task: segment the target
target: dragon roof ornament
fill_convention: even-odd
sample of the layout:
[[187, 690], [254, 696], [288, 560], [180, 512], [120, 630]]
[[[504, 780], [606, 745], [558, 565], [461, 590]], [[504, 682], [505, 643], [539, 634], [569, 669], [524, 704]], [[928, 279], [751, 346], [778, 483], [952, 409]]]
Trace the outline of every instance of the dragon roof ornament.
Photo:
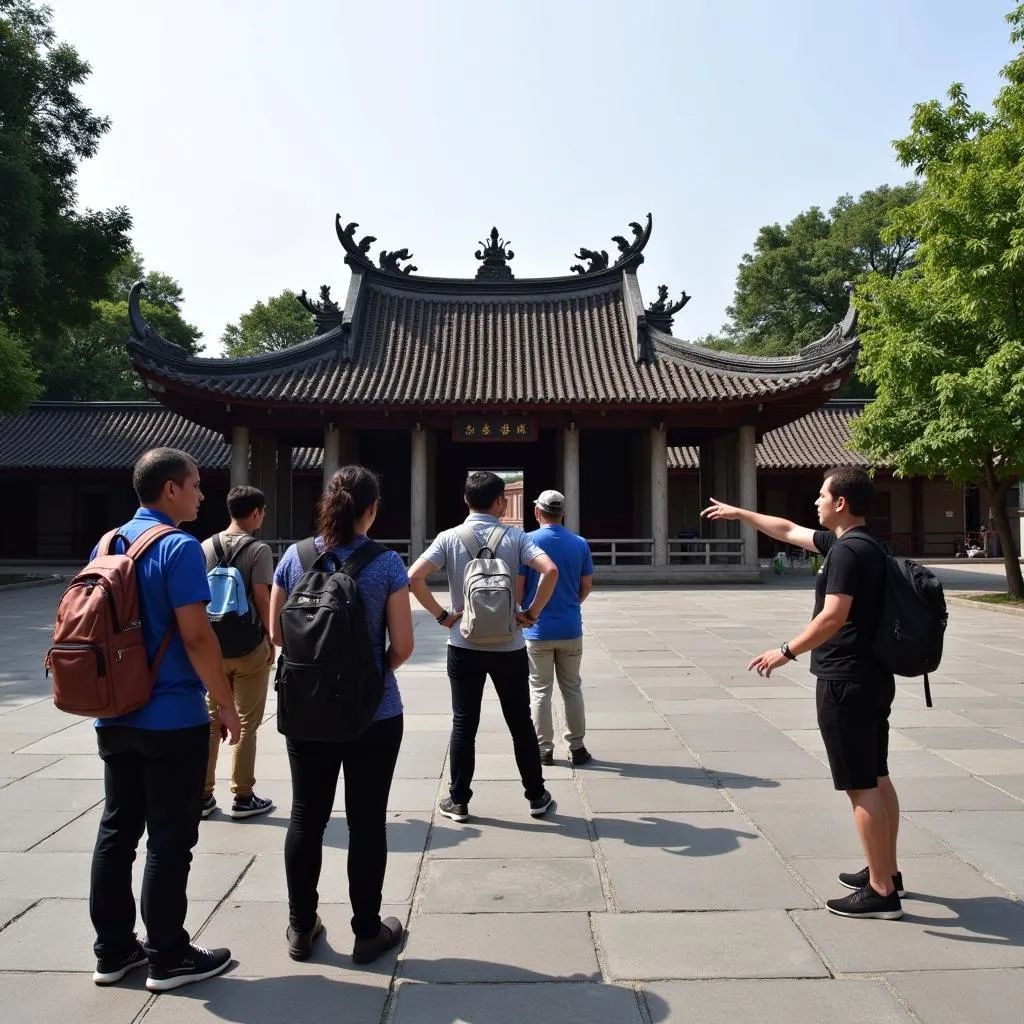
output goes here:
[[[625, 265], [634, 266], [642, 261], [642, 252], [649, 240], [652, 228], [652, 215], [648, 212], [646, 227], [637, 222], [631, 222], [629, 226], [634, 238], [628, 239], [623, 235], [616, 235], [611, 238], [619, 250], [619, 255], [612, 266], [626, 269]], [[575, 255], [577, 259], [587, 261], [588, 265], [576, 264], [570, 267], [570, 271], [582, 275], [598, 273], [609, 269], [609, 253], [605, 250], [592, 250], [581, 247]]]

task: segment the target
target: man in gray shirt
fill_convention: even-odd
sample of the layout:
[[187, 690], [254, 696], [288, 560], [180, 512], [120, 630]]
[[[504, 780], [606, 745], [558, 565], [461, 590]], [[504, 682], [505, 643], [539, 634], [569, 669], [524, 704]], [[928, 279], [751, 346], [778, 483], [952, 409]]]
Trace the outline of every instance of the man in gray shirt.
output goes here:
[[[450, 752], [450, 796], [439, 803], [439, 812], [457, 822], [467, 821], [475, 763], [475, 743], [486, 676], [491, 676], [512, 739], [516, 761], [532, 816], [544, 815], [553, 802], [544, 785], [539, 749], [530, 714], [529, 665], [522, 627], [534, 625], [552, 593], [557, 577], [557, 568], [550, 558], [518, 527], [506, 527], [492, 554], [511, 568], [513, 592], [518, 569], [525, 564], [540, 574], [537, 590], [528, 609], [516, 611], [514, 628], [509, 639], [485, 644], [466, 639], [459, 627], [464, 611], [464, 581], [467, 564], [477, 555], [458, 534], [469, 527], [478, 545], [484, 545], [495, 528], [501, 529], [500, 519], [507, 504], [504, 481], [492, 472], [473, 472], [467, 478], [464, 497], [470, 513], [462, 527], [443, 531], [410, 569], [410, 589], [417, 600], [448, 633], [447, 668], [452, 696], [453, 718]], [[426, 579], [437, 570], [447, 570], [452, 608], [443, 608], [429, 591]]]

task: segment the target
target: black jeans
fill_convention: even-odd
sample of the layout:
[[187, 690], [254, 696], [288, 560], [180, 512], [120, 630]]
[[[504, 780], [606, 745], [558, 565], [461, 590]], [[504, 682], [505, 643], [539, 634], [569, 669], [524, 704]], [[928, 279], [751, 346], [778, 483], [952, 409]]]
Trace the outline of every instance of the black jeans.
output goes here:
[[449, 645], [447, 651], [447, 670], [450, 682], [453, 717], [450, 753], [451, 777], [450, 796], [455, 803], [468, 804], [472, 796], [471, 785], [475, 769], [475, 739], [479, 724], [481, 705], [486, 677], [490, 676], [499, 700], [504, 719], [513, 740], [514, 752], [526, 798], [530, 801], [543, 795], [544, 787], [538, 742], [530, 714], [529, 665], [526, 648], [509, 652], [468, 649]]
[[134, 948], [136, 908], [132, 887], [132, 866], [144, 828], [148, 833], [146, 865], [142, 883], [141, 912], [147, 931], [146, 950], [153, 961], [174, 960], [191, 941], [184, 925], [187, 907], [186, 890], [193, 848], [197, 842], [204, 780], [208, 757], [210, 726], [206, 724], [178, 730], [147, 730], [124, 726], [104, 726], [96, 729], [99, 754], [104, 762], [105, 805], [91, 862], [90, 913], [97, 937], [93, 948], [98, 957], [125, 955]]
[[403, 735], [404, 721], [402, 714], [373, 722], [357, 739], [344, 743], [286, 740], [292, 779], [292, 810], [284, 848], [291, 926], [300, 931], [310, 931], [315, 921], [319, 898], [317, 887], [322, 865], [323, 836], [330, 818], [340, 771], [344, 772], [345, 810], [349, 835], [347, 865], [349, 896], [353, 911], [351, 925], [356, 938], [376, 938], [381, 928], [380, 910], [387, 859], [386, 812], [390, 788]]

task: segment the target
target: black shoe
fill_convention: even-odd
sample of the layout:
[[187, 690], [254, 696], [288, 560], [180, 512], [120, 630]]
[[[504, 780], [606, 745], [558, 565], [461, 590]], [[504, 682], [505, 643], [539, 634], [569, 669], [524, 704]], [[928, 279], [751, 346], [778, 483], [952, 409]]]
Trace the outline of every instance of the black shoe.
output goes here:
[[829, 911], [840, 916], [855, 918], [870, 918], [888, 920], [895, 920], [904, 916], [900, 898], [895, 891], [888, 896], [883, 896], [876, 892], [871, 886], [867, 885], [842, 898], [827, 901], [826, 906]]
[[404, 934], [404, 929], [400, 920], [390, 916], [382, 921], [378, 935], [368, 939], [356, 938], [353, 949], [352, 959], [355, 964], [370, 964], [385, 952], [393, 948], [399, 944]]
[[451, 798], [443, 798], [438, 805], [438, 812], [456, 822], [465, 822], [469, 819], [468, 805], [454, 802]]
[[[838, 877], [839, 882], [848, 889], [857, 890], [869, 885], [869, 869], [866, 867], [857, 873], [840, 873]], [[904, 885], [901, 872], [898, 871], [891, 877], [898, 896], [902, 899], [907, 895]]]
[[546, 752], [541, 752], [540, 757], [541, 766], [554, 766], [554, 760], [553, 751], [548, 751]]
[[531, 816], [538, 817], [545, 815], [554, 802], [550, 793], [545, 788], [540, 797], [530, 801], [530, 812]]
[[229, 815], [234, 819], [243, 819], [263, 814], [273, 810], [275, 806], [271, 800], [251, 794], [247, 796], [235, 796]]
[[150, 962], [146, 988], [152, 992], [162, 992], [171, 990], [218, 975], [228, 967], [231, 961], [231, 953], [227, 948], [209, 949], [191, 944], [178, 959], [158, 964]]
[[217, 802], [215, 797], [212, 793], [203, 798], [201, 813], [201, 818], [208, 818], [217, 808]]
[[148, 964], [148, 956], [140, 943], [136, 942], [135, 948], [129, 954], [118, 957], [101, 957], [97, 959], [96, 969], [93, 975], [93, 982], [98, 985], [110, 985], [119, 981], [132, 969]]
[[294, 961], [305, 961], [311, 956], [313, 944], [316, 939], [323, 931], [323, 925], [321, 919], [317, 914], [313, 927], [308, 931], [299, 931], [289, 925], [286, 931], [289, 955]]
[[592, 760], [592, 756], [584, 745], [578, 748], [570, 751], [570, 759], [573, 766], [576, 767], [584, 765]]

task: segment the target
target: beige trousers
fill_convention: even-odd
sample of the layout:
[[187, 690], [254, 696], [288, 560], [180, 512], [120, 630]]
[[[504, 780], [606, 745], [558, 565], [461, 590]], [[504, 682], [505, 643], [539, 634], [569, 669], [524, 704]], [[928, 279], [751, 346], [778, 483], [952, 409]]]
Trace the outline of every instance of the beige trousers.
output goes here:
[[585, 712], [580, 671], [584, 640], [580, 637], [567, 640], [527, 640], [527, 647], [530, 669], [531, 714], [541, 753], [553, 752], [553, 727], [551, 701], [554, 682], [556, 678], [564, 701], [566, 725], [564, 738], [570, 750], [582, 748], [585, 734]]
[[[252, 796], [255, 780], [255, 767], [257, 731], [263, 719], [268, 691], [270, 667], [268, 661], [269, 640], [265, 639], [254, 651], [242, 657], [223, 660], [224, 671], [234, 696], [234, 702], [241, 724], [241, 736], [232, 750], [231, 792], [237, 796]], [[212, 795], [215, 785], [217, 760], [221, 742], [219, 713], [215, 702], [208, 693], [207, 698], [211, 719], [209, 760], [204, 795]]]

